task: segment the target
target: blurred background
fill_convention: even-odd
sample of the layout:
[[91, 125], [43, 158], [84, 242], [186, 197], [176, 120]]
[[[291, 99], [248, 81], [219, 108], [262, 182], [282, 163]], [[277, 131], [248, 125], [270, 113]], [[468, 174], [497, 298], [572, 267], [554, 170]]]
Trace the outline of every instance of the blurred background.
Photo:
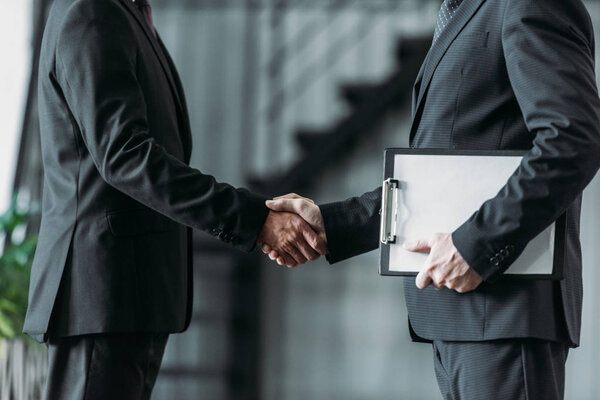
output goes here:
[[[226, 182], [275, 196], [295, 190], [321, 203], [358, 195], [377, 187], [381, 181], [383, 148], [407, 146], [410, 117], [410, 98], [413, 81], [429, 47], [440, 0], [151, 0], [156, 27], [174, 58], [185, 87], [194, 135], [193, 166]], [[292, 270], [278, 267], [261, 254], [244, 255], [199, 232], [194, 235], [196, 259], [193, 320], [188, 332], [171, 336], [153, 399], [263, 399], [268, 400], [327, 399], [441, 399], [434, 377], [431, 346], [410, 342], [401, 278], [378, 276], [378, 251], [331, 266], [323, 260]], [[15, 236], [5, 222], [0, 249], [13, 247], [34, 236], [40, 219], [27, 205], [41, 201], [42, 173], [36, 99], [37, 56], [45, 19], [52, 0], [0, 0], [0, 47], [4, 56], [0, 67], [0, 210], [10, 210], [5, 216], [23, 215], [24, 233]], [[600, 348], [600, 245], [600, 179], [598, 175], [585, 192], [581, 233], [584, 256], [584, 311], [581, 347], [569, 353], [566, 399], [600, 399], [599, 366]], [[0, 336], [7, 338], [0, 350], [0, 399], [37, 397], [36, 391], [9, 395], [6, 382], [26, 379], [28, 387], [43, 382], [43, 347], [2, 332], [2, 307], [0, 302]], [[599, 37], [600, 2], [586, 1]], [[20, 262], [26, 268], [29, 254], [24, 251]], [[0, 300], [10, 291], [0, 284]]]

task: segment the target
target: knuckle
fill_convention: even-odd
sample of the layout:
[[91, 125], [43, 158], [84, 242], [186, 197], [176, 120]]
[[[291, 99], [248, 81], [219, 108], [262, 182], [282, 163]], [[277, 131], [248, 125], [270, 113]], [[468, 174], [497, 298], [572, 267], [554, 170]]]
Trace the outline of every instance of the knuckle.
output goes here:
[[442, 274], [438, 273], [434, 273], [432, 279], [435, 283], [439, 285], [443, 285], [445, 282], [445, 278]]
[[298, 209], [300, 212], [304, 212], [307, 211], [308, 207], [308, 203], [306, 201], [300, 200], [298, 203]]

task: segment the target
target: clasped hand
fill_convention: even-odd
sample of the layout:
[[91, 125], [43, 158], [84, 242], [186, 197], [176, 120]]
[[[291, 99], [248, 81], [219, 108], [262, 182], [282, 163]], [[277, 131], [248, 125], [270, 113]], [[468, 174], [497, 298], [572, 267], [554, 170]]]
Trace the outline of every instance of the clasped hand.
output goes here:
[[327, 253], [327, 241], [324, 228], [323, 221], [319, 207], [311, 200], [292, 193], [266, 202], [267, 206], [271, 209], [258, 239], [258, 244], [262, 245], [262, 249], [272, 260], [276, 260], [278, 264], [293, 267], [303, 264], [309, 260], [314, 260]]

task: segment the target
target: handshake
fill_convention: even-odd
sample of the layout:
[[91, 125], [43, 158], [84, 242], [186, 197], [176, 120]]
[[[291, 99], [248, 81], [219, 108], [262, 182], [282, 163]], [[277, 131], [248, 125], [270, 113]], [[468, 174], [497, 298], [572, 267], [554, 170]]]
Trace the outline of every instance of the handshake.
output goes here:
[[319, 207], [311, 200], [293, 193], [267, 201], [267, 206], [271, 209], [258, 238], [257, 243], [262, 246], [262, 251], [279, 264], [293, 267], [305, 263], [309, 260], [316, 260], [322, 255], [327, 254], [327, 240], [322, 216]]

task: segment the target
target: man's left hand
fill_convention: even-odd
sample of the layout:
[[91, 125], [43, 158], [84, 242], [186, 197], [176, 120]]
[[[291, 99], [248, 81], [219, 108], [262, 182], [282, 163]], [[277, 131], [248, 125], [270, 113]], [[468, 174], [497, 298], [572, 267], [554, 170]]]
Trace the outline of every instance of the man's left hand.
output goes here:
[[429, 252], [429, 256], [426, 260], [422, 270], [418, 274], [416, 280], [416, 285], [419, 289], [423, 289], [431, 284], [438, 289], [445, 287], [452, 289], [460, 293], [468, 292], [473, 290], [481, 284], [482, 280], [476, 271], [471, 268], [463, 258], [455, 247], [453, 243], [451, 234], [447, 233], [436, 234], [426, 239], [404, 244], [404, 248], [413, 252]]

